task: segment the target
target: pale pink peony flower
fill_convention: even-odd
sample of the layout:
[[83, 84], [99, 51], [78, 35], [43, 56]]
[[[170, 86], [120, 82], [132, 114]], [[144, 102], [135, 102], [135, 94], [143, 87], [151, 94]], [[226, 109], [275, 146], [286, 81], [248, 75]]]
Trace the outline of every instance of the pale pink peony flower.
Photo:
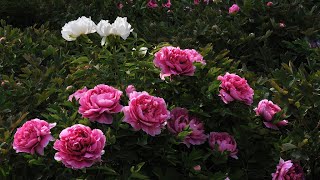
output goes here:
[[193, 62], [200, 62], [204, 64], [206, 64], [205, 63], [201, 55], [194, 50], [187, 49], [183, 50], [178, 47], [166, 46], [168, 47], [163, 47], [161, 50], [156, 53], [155, 54], [154, 62], [155, 66], [161, 69], [160, 78], [164, 80], [165, 77], [173, 75], [180, 75], [193, 76], [196, 68], [193, 64]]
[[135, 87], [133, 85], [129, 85], [126, 89], [125, 92], [126, 90], [126, 94], [129, 98], [130, 96], [130, 94], [134, 92], [135, 91], [136, 91]]
[[218, 78], [217, 79], [221, 81], [220, 87], [221, 87], [220, 93], [219, 95], [223, 101], [223, 102], [227, 104], [235, 100], [241, 101], [248, 105], [250, 105], [253, 103], [253, 99], [254, 91], [248, 84], [246, 80], [235, 74], [229, 74], [228, 72], [223, 76], [218, 76]]
[[76, 169], [80, 169], [92, 166], [96, 162], [101, 161], [101, 157], [104, 153], [104, 149], [106, 141], [106, 138], [100, 129], [95, 129], [91, 130], [91, 128], [80, 124], [76, 124], [63, 130], [59, 136], [60, 140], [56, 140], [53, 148], [58, 151], [54, 156], [55, 160], [60, 161], [68, 168]]
[[70, 90], [74, 87], [70, 85], [71, 86], [67, 86], [66, 89], [66, 90]]
[[161, 98], [149, 95], [147, 92], [139, 92], [133, 91], [135, 92], [130, 93], [129, 102], [129, 106], [125, 106], [123, 109], [124, 115], [124, 119], [123, 121], [128, 123], [137, 131], [141, 129], [148, 134], [152, 136], [157, 135], [161, 133], [161, 129], [165, 124], [167, 120], [170, 116], [170, 112], [167, 109], [166, 103], [163, 98]]
[[111, 114], [118, 113], [120, 112], [123, 106], [120, 104], [120, 100], [122, 93], [123, 92], [119, 90], [107, 85], [101, 84], [94, 87], [95, 88], [89, 90], [81, 97], [79, 102], [80, 106], [78, 111], [83, 117], [87, 118], [91, 121], [96, 121], [100, 123], [108, 124], [112, 124], [113, 119]]
[[238, 159], [237, 155], [238, 151], [237, 148], [237, 144], [233, 137], [226, 132], [211, 132], [209, 136], [209, 144], [212, 149], [214, 149], [216, 144], [218, 145], [218, 149], [220, 152], [229, 151], [232, 158]]
[[303, 168], [297, 163], [290, 161], [292, 160], [284, 161], [281, 157], [279, 163], [277, 166], [276, 172], [271, 174], [272, 176], [272, 180], [303, 180], [305, 179], [303, 171]]
[[280, 24], [279, 22], [279, 27], [282, 28], [286, 27], [285, 23], [281, 22]]
[[273, 6], [273, 2], [269, 1], [269, 3], [268, 1], [266, 5], [269, 7]]
[[14, 136], [13, 147], [13, 148], [17, 153], [19, 152], [23, 152], [33, 154], [36, 152], [41, 155], [44, 155], [44, 148], [48, 145], [49, 141], [53, 141], [54, 139], [52, 135], [51, 134], [50, 129], [51, 129], [56, 126], [56, 123], [49, 123], [43, 120], [37, 119], [32, 119], [23, 124], [22, 127], [18, 128]]
[[208, 5], [210, 1], [211, 0], [204, 0], [202, 1]]
[[240, 12], [240, 8], [237, 4], [233, 4], [229, 9], [229, 14], [236, 14], [239, 10]]
[[186, 109], [177, 107], [172, 110], [170, 114], [171, 117], [169, 121], [168, 119], [167, 126], [168, 130], [172, 133], [176, 135], [177, 135], [181, 132], [189, 125], [189, 129], [193, 132], [191, 134], [187, 135], [183, 141], [183, 143], [190, 147], [190, 144], [194, 145], [198, 145], [202, 144], [206, 141], [207, 137], [205, 133], [203, 124], [196, 118], [194, 117], [189, 116], [188, 112]]
[[68, 101], [72, 101], [73, 97], [74, 98], [78, 101], [87, 91], [88, 90], [85, 86], [83, 89], [78, 90], [74, 93], [69, 96]]
[[201, 171], [201, 166], [199, 165], [197, 165], [192, 168], [196, 171]]
[[155, 1], [157, 0], [149, 0], [149, 2], [147, 4], [148, 7], [151, 8], [157, 8], [158, 6], [157, 2]]
[[259, 101], [258, 107], [253, 110], [255, 111], [257, 116], [259, 116], [263, 117], [265, 126], [272, 129], [278, 130], [278, 127], [286, 126], [288, 123], [288, 121], [287, 120], [283, 120], [275, 124], [272, 123], [273, 116], [277, 113], [281, 111], [281, 108], [277, 105], [272, 102], [273, 101], [269, 101], [266, 99]]
[[167, 0], [167, 3], [161, 5], [166, 8], [170, 8], [172, 4], [171, 5], [171, 0]]

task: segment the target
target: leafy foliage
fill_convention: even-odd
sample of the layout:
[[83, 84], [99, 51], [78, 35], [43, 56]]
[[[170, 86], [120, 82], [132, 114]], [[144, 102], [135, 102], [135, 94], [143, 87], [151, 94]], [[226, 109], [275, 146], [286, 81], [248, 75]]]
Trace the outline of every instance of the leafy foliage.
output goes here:
[[[227, 10], [233, 2], [227, 1], [196, 5], [189, 1], [174, 1], [170, 10], [160, 7], [156, 9], [147, 8], [145, 1], [121, 1], [125, 6], [121, 9], [114, 9], [119, 1], [62, 1], [46, 2], [33, 0], [20, 4], [14, 1], [5, 1], [0, 13], [11, 13], [7, 19], [9, 23], [21, 26], [30, 25], [24, 18], [16, 18], [20, 8], [32, 7], [38, 13], [31, 23], [39, 23], [30, 27], [16, 28], [1, 20], [0, 37], [0, 63], [1, 81], [0, 94], [0, 177], [8, 179], [18, 179], [24, 177], [39, 179], [55, 178], [60, 179], [94, 179], [107, 177], [111, 179], [224, 179], [228, 176], [232, 179], [269, 179], [275, 170], [279, 158], [299, 160], [308, 179], [316, 179], [320, 176], [319, 161], [319, 147], [320, 57], [320, 50], [309, 46], [309, 39], [319, 39], [319, 2], [315, 1], [296, 0], [292, 2], [284, 1], [275, 1], [273, 7], [267, 7], [263, 1], [246, 0], [237, 2], [242, 9], [235, 15], [228, 15]], [[185, 107], [205, 124], [206, 134], [213, 131], [228, 132], [234, 136], [239, 148], [238, 160], [228, 158], [228, 154], [210, 150], [208, 143], [188, 148], [180, 141], [189, 131], [184, 131], [176, 138], [166, 130], [156, 137], [151, 137], [140, 131], [136, 132], [127, 124], [122, 122], [123, 114], [116, 115], [112, 125], [93, 123], [81, 117], [78, 111], [79, 104], [75, 101], [67, 101], [69, 95], [83, 87], [93, 88], [96, 84], [107, 84], [123, 91], [132, 83], [138, 91], [146, 91], [152, 95], [164, 98], [170, 110], [176, 107]], [[36, 117], [52, 122], [57, 122], [57, 126], [51, 131], [56, 139], [63, 128], [79, 123], [101, 129], [107, 138], [106, 153], [102, 157], [102, 162], [83, 170], [70, 170], [54, 160], [54, 151], [51, 143], [46, 147], [44, 156], [15, 153], [12, 148], [13, 134], [25, 121]], [[114, 19], [118, 15], [127, 16], [135, 31], [125, 42], [118, 37], [109, 37], [107, 46], [100, 46], [100, 38], [97, 33], [79, 37], [75, 42], [65, 42], [58, 31], [64, 23], [83, 15], [91, 16], [96, 22], [101, 19]], [[177, 76], [164, 81], [159, 78], [160, 71], [153, 64], [154, 53], [169, 44], [183, 48], [195, 48], [203, 55], [206, 62], [205, 66], [198, 64], [195, 76]], [[216, 78], [226, 72], [236, 73], [247, 79], [249, 84], [255, 91], [253, 107], [236, 102], [225, 105], [218, 96], [220, 83]], [[289, 125], [276, 131], [265, 128], [260, 117], [256, 117], [253, 109], [261, 99], [270, 99], [284, 109]], [[146, 55], [139, 53], [140, 47], [149, 47]], [[128, 102], [128, 97], [122, 96], [121, 103], [125, 106]], [[279, 21], [284, 21], [286, 28], [279, 28]], [[197, 165], [201, 165], [201, 171], [197, 171], [192, 168]], [[3, 7], [9, 7], [16, 10], [8, 11]]]

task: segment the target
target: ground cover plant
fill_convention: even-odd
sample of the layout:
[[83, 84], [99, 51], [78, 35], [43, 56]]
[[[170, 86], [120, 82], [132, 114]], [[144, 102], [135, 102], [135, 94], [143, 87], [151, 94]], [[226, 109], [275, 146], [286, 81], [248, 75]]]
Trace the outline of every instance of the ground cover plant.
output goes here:
[[[175, 179], [317, 179], [320, 175], [319, 155], [320, 101], [320, 69], [319, 2], [299, 0], [291, 1], [258, 1], [254, 0], [230, 1], [183, 0], [179, 1], [158, 0], [80, 1], [64, 1], [48, 2], [34, 0], [26, 2], [3, 1], [0, 10], [2, 17], [0, 31], [0, 151], [0, 179]], [[22, 16], [21, 9], [28, 9], [29, 20]]]

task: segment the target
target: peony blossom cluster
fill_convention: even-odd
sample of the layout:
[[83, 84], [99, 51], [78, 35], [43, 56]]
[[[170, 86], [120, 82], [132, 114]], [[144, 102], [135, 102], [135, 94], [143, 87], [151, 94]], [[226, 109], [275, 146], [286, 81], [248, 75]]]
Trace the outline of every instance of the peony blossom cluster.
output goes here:
[[149, 135], [154, 136], [160, 134], [162, 129], [169, 118], [171, 113], [167, 109], [166, 103], [163, 98], [161, 98], [149, 95], [147, 92], [139, 92], [135, 91], [134, 87], [132, 86], [129, 88], [127, 88], [127, 93], [129, 97], [129, 105], [124, 107], [123, 108], [124, 117], [123, 121], [130, 124], [136, 131], [141, 130], [141, 129]]
[[54, 149], [58, 151], [54, 156], [55, 160], [60, 161], [68, 168], [76, 169], [80, 169], [92, 166], [95, 162], [99, 162], [101, 159], [101, 157], [104, 153], [104, 149], [106, 141], [106, 138], [100, 129], [95, 129], [91, 130], [91, 128], [80, 124], [76, 124], [63, 130], [58, 137], [61, 139], [56, 140], [54, 144]]
[[220, 96], [224, 103], [228, 104], [229, 103], [235, 100], [241, 101], [248, 105], [250, 105], [253, 103], [253, 99], [254, 91], [249, 85], [245, 79], [235, 74], [231, 74], [227, 72], [224, 76], [218, 76], [218, 78], [217, 79], [221, 81], [220, 87], [221, 87], [219, 96]]
[[120, 104], [120, 100], [122, 93], [123, 92], [108, 85], [100, 84], [82, 94], [81, 95], [79, 102], [80, 106], [78, 111], [83, 117], [87, 118], [91, 121], [95, 121], [101, 123], [108, 124], [112, 124], [113, 118], [112, 119], [112, 114], [113, 114], [121, 112], [122, 107], [124, 107]]
[[281, 157], [275, 173], [272, 173], [272, 180], [305, 180], [304, 175], [302, 167], [297, 163], [295, 162], [290, 161], [292, 160], [284, 161]]
[[288, 121], [287, 120], [283, 120], [275, 124], [272, 123], [273, 118], [275, 114], [281, 111], [281, 108], [277, 105], [272, 102], [273, 101], [268, 101], [267, 99], [263, 99], [265, 100], [261, 100], [258, 104], [258, 108], [257, 106], [254, 110], [255, 111], [257, 116], [260, 116], [264, 119], [264, 123], [266, 127], [273, 129], [278, 130], [278, 127], [286, 126], [288, 123]]
[[198, 145], [202, 144], [206, 141], [207, 137], [205, 133], [203, 124], [196, 118], [189, 115], [188, 110], [183, 108], [178, 108], [173, 109], [170, 114], [170, 120], [168, 120], [167, 125], [168, 130], [172, 133], [176, 135], [177, 135], [181, 132], [186, 128], [189, 127], [190, 131], [191, 129], [191, 134], [187, 135], [183, 141], [183, 143], [190, 147], [191, 143], [193, 145]]
[[84, 16], [82, 16], [76, 20], [66, 23], [62, 28], [61, 33], [63, 38], [68, 41], [75, 41], [80, 35], [84, 34], [88, 34], [97, 32], [99, 35], [103, 37], [101, 44], [104, 45], [106, 41], [106, 37], [112, 34], [113, 35], [119, 36], [123, 38], [125, 41], [130, 34], [133, 30], [132, 28], [131, 30], [131, 26], [127, 21], [127, 17], [117, 17], [114, 23], [110, 24], [108, 20], [102, 20], [96, 25], [91, 19]]
[[43, 120], [37, 119], [33, 119], [26, 122], [21, 126], [23, 127], [18, 128], [14, 136], [13, 147], [13, 148], [17, 153], [20, 152], [34, 154], [35, 152], [41, 155], [44, 155], [44, 148], [48, 145], [49, 141], [53, 141], [54, 139], [52, 135], [51, 134], [50, 129], [51, 129], [56, 126], [56, 123], [49, 123]]
[[193, 76], [194, 73], [196, 68], [193, 64], [195, 62], [199, 62], [205, 65], [205, 61], [203, 59], [202, 55], [197, 52], [196, 50], [192, 49], [181, 49], [178, 47], [166, 46], [168, 47], [163, 47], [161, 50], [156, 53], [155, 52], [154, 65], [157, 67], [161, 69], [160, 77], [163, 81], [165, 77], [175, 75], [180, 75]]
[[101, 45], [104, 45], [106, 41], [106, 37], [110, 35], [114, 35], [119, 36], [123, 39], [126, 40], [130, 34], [133, 30], [132, 28], [131, 30], [131, 26], [127, 21], [127, 17], [117, 17], [115, 21], [111, 24], [110, 22], [109, 24], [109, 20], [102, 20], [98, 23], [97, 28], [97, 33], [102, 37]]
[[238, 159], [237, 155], [238, 151], [237, 148], [237, 144], [233, 137], [226, 132], [211, 132], [209, 135], [209, 144], [212, 149], [215, 149], [216, 144], [217, 145], [220, 152], [224, 152], [225, 151], [229, 152], [231, 157], [237, 159]]

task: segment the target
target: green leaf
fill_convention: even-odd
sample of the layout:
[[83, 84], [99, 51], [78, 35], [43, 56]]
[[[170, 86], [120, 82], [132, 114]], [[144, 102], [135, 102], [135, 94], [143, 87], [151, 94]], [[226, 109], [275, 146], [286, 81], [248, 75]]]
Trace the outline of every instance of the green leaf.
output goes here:
[[285, 143], [281, 145], [283, 146], [281, 147], [282, 151], [287, 151], [292, 149], [296, 149], [298, 147], [290, 143]]

